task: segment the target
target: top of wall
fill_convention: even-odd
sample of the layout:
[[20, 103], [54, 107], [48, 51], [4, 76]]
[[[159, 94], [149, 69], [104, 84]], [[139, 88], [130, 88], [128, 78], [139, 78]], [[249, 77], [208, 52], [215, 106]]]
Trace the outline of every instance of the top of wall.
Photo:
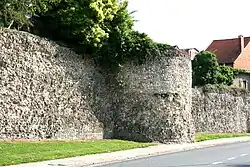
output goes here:
[[[70, 50], [69, 48], [63, 47], [54, 41], [52, 41], [46, 38], [40, 37], [36, 35], [31, 34], [27, 32], [10, 29], [2, 28], [0, 28], [0, 48], [4, 45], [10, 49], [14, 45], [11, 45], [11, 43], [16, 44], [22, 49], [27, 48], [27, 45], [29, 45], [29, 49], [30, 51], [39, 49], [41, 52], [41, 48], [44, 52], [54, 52], [56, 48], [60, 47], [61, 48]], [[185, 54], [179, 50], [171, 46], [167, 49], [159, 51], [156, 57], [163, 57], [163, 56], [172, 58], [181, 57], [186, 57], [186, 58], [191, 60], [190, 56], [189, 56]], [[150, 58], [147, 60], [151, 60], [150, 57], [152, 56], [148, 55], [147, 57]], [[49, 42], [51, 47], [47, 47]], [[34, 46], [36, 45], [37, 47]]]
[[227, 86], [219, 85], [206, 85], [202, 87], [197, 87], [193, 88], [193, 92], [196, 91], [200, 91], [204, 93], [215, 93], [224, 94], [228, 93], [226, 94], [231, 94], [236, 96], [245, 95], [250, 93], [247, 89], [240, 88]]
[[14, 50], [17, 52], [23, 51], [30, 52], [34, 52], [36, 51], [44, 53], [49, 53], [51, 54], [46, 54], [47, 58], [49, 56], [58, 56], [59, 53], [63, 53], [70, 56], [81, 57], [68, 48], [60, 46], [57, 43], [46, 38], [44, 38], [31, 34], [27, 32], [20, 31], [9, 29], [4, 28], [0, 28], [0, 48], [6, 48], [1, 50], [2, 53], [7, 53], [9, 49]]

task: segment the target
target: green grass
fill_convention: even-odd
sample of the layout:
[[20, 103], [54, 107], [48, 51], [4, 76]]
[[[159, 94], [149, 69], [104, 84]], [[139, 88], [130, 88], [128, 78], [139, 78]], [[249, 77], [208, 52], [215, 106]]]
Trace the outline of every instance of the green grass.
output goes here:
[[124, 150], [136, 148], [140, 148], [147, 147], [153, 145], [152, 143], [140, 143], [128, 141], [114, 140], [105, 140], [101, 141], [74, 141], [70, 142], [62, 141], [52, 141], [30, 142], [12, 142], [0, 141], [0, 165], [8, 165], [39, 161], [56, 159], [77, 156], [81, 156], [90, 154], [94, 154], [108, 152]]
[[223, 138], [230, 138], [237, 137], [250, 136], [250, 133], [197, 133], [195, 136], [195, 142], [199, 142], [209, 140], [211, 140]]
[[[155, 144], [149, 143], [141, 143], [128, 141], [114, 140], [101, 140], [99, 141], [42, 141], [36, 142], [14, 141], [0, 141], [0, 165], [10, 165], [24, 163], [33, 162], [56, 159], [93, 154], [116, 151], [125, 150], [136, 148], [141, 148], [151, 146]], [[250, 136], [250, 133], [229, 134], [227, 133], [197, 133], [195, 137], [195, 141], [198, 142], [209, 140], [224, 138], [240, 137], [245, 136]]]

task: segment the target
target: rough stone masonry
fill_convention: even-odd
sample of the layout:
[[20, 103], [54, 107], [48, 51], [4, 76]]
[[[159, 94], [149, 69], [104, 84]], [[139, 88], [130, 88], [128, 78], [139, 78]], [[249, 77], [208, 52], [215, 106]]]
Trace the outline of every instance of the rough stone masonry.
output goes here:
[[0, 118], [0, 138], [27, 138], [31, 139], [50, 138], [72, 139], [83, 138], [103, 138], [103, 125], [96, 115], [97, 111], [108, 103], [105, 97], [108, 93], [105, 85], [105, 81], [101, 74], [95, 69], [91, 61], [84, 60], [78, 55], [66, 48], [61, 47], [50, 41], [27, 33], [4, 29], [0, 31]]
[[193, 89], [192, 94], [192, 113], [195, 125], [196, 132], [222, 133], [243, 133], [250, 132], [250, 94], [246, 90], [234, 88], [228, 88], [228, 90], [219, 90], [215, 88], [206, 89], [204, 86], [203, 88]]
[[[175, 142], [193, 142], [194, 128], [191, 113], [191, 63], [190, 58], [172, 49], [167, 50], [155, 59], [147, 62], [141, 66], [130, 61], [122, 67], [116, 78], [106, 77], [111, 76], [98, 67], [95, 66], [91, 59], [84, 59], [67, 48], [59, 46], [56, 43], [40, 37], [23, 32], [13, 30], [1, 29], [0, 36], [0, 139], [42, 139], [46, 138], [59, 139], [89, 139], [118, 138], [142, 141], [156, 141], [164, 143]], [[112, 82], [113, 79], [120, 82]]]
[[114, 134], [117, 138], [142, 140], [149, 141], [159, 141], [163, 143], [178, 143], [189, 142], [193, 141], [194, 131], [193, 121], [191, 113], [191, 103], [192, 99], [191, 82], [191, 63], [190, 58], [180, 54], [175, 50], [168, 50], [156, 57], [153, 61], [149, 61], [142, 65], [136, 65], [132, 62], [127, 63], [122, 69], [118, 76], [119, 80], [126, 84], [117, 97], [120, 103], [115, 103], [119, 106], [116, 111], [117, 117], [114, 121], [115, 123]]

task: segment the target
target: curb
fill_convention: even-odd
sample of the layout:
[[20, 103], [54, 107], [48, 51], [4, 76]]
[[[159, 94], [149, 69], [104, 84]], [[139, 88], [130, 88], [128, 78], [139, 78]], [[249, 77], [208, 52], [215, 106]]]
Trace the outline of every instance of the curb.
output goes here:
[[234, 138], [228, 138], [212, 140], [197, 143], [185, 144], [177, 144], [169, 145], [161, 144], [156, 146], [152, 146], [144, 148], [140, 148], [129, 150], [98, 154], [82, 156], [62, 159], [54, 160], [39, 162], [23, 164], [7, 166], [4, 167], [57, 167], [61, 166], [68, 167], [95, 167], [103, 165], [111, 164], [119, 162], [133, 160], [150, 157], [161, 155], [174, 153], [191, 150], [204, 148], [223, 145], [238, 143], [246, 142], [250, 141], [250, 137], [238, 137]]

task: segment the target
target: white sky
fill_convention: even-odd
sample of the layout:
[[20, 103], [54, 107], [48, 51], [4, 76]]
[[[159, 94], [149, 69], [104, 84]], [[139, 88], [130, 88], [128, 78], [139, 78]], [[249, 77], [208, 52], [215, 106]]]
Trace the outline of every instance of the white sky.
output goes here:
[[220, 39], [235, 38], [239, 35], [250, 36], [250, 0], [129, 0], [129, 11], [138, 10], [134, 15], [135, 19], [139, 20], [134, 27], [138, 31], [147, 33], [154, 41], [165, 43], [172, 45], [177, 45], [181, 48], [191, 48], [195, 47], [200, 50], [205, 50], [214, 39]]

